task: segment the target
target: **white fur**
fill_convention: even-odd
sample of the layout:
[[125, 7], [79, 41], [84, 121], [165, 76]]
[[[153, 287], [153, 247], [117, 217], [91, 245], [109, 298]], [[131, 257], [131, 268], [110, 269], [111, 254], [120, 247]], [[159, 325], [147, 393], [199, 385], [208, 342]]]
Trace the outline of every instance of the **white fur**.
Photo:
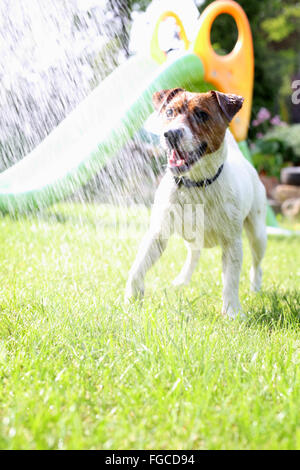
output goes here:
[[[204, 155], [184, 176], [196, 181], [213, 177], [222, 163], [225, 165], [219, 177], [210, 185], [205, 188], [187, 188], [183, 186], [179, 188], [175, 183], [173, 175], [168, 168], [156, 192], [149, 229], [141, 243], [134, 263], [130, 271], [126, 288], [125, 299], [129, 299], [144, 294], [144, 280], [146, 272], [160, 256], [167, 244], [166, 233], [171, 231], [169, 212], [175, 207], [203, 204], [204, 209], [203, 240], [203, 246], [209, 248], [218, 244], [222, 246], [223, 288], [223, 305], [222, 312], [233, 318], [242, 311], [239, 300], [239, 281], [243, 255], [242, 248], [242, 230], [244, 225], [250, 243], [253, 263], [250, 274], [251, 288], [256, 291], [260, 290], [262, 276], [261, 263], [266, 248], [266, 200], [265, 189], [259, 179], [256, 171], [249, 162], [245, 159], [231, 133], [227, 129], [223, 145], [213, 154]], [[186, 261], [179, 275], [174, 281], [175, 285], [187, 284], [197, 264], [202, 246], [199, 240], [195, 242], [187, 241], [188, 253]], [[179, 232], [178, 227], [182, 227], [182, 212], [174, 210], [175, 216], [174, 232]], [[184, 225], [194, 222], [185, 218]]]

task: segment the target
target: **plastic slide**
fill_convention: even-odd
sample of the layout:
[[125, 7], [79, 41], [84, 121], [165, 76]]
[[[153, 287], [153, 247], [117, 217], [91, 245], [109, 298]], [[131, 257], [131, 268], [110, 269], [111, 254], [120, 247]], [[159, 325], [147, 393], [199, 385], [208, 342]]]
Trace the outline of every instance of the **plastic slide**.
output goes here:
[[[152, 95], [155, 90], [180, 86], [191, 91], [205, 91], [214, 87], [223, 92], [232, 92], [245, 96], [245, 104], [231, 124], [231, 128], [246, 158], [251, 158], [245, 139], [247, 135], [251, 109], [254, 67], [251, 31], [246, 15], [240, 6], [232, 0], [218, 0], [208, 6], [200, 16], [198, 32], [193, 43], [189, 42], [180, 18], [174, 11], [165, 11], [157, 19], [149, 46], [149, 57], [137, 55], [119, 67], [108, 77], [28, 155], [0, 175], [0, 211], [12, 213], [41, 208], [60, 200], [88, 181], [143, 125], [148, 116], [153, 112]], [[238, 40], [233, 50], [227, 56], [220, 56], [215, 53], [210, 43], [210, 32], [212, 24], [216, 17], [223, 13], [228, 13], [235, 19], [238, 29]], [[179, 28], [179, 35], [184, 44], [185, 52], [178, 56], [168, 56], [159, 47], [158, 33], [161, 23], [170, 16], [174, 18]], [[270, 209], [267, 224], [276, 226], [278, 222]]]

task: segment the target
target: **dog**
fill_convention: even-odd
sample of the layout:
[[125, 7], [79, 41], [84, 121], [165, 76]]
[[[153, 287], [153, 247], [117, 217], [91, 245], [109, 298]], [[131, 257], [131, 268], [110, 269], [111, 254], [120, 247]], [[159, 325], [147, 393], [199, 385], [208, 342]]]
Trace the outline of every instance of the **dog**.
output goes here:
[[[156, 192], [151, 215], [150, 226], [140, 245], [136, 258], [131, 268], [126, 286], [125, 299], [142, 297], [144, 293], [144, 280], [146, 273], [161, 255], [167, 244], [168, 236], [174, 232], [184, 236], [187, 249], [187, 257], [181, 272], [173, 282], [176, 286], [188, 284], [198, 262], [202, 246], [209, 248], [221, 244], [222, 252], [223, 305], [222, 313], [234, 318], [238, 315], [243, 315], [239, 298], [239, 283], [243, 257], [242, 242], [242, 230], [245, 226], [252, 253], [252, 265], [250, 273], [251, 290], [260, 291], [262, 279], [261, 263], [266, 249], [266, 193], [255, 169], [243, 156], [234, 138], [228, 128], [230, 122], [242, 106], [244, 100], [241, 96], [213, 91], [202, 93], [193, 93], [180, 88], [154, 92], [153, 102], [161, 127], [161, 143], [168, 156], [168, 166]], [[195, 211], [190, 216], [185, 216], [184, 207], [194, 208], [198, 205], [203, 208], [203, 217], [199, 229], [203, 234], [203, 238], [182, 235], [182, 225], [185, 232], [191, 233], [195, 223]], [[173, 220], [169, 215], [173, 212]]]

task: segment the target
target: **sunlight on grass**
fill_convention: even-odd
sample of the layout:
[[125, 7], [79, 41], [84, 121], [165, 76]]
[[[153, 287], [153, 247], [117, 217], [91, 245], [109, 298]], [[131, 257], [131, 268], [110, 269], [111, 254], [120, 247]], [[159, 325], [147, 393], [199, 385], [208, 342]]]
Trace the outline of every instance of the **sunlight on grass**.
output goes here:
[[181, 240], [172, 239], [164, 255], [147, 276], [145, 302], [124, 307], [123, 295], [126, 278], [148, 219], [148, 210], [141, 208], [130, 209], [133, 226], [119, 240], [114, 233], [114, 221], [128, 209], [108, 206], [84, 206], [72, 204], [61, 204], [40, 215], [39, 219], [32, 217], [16, 220], [6, 217], [0, 220], [2, 256], [1, 268], [0, 327], [1, 400], [0, 435], [1, 448], [66, 449], [79, 448], [118, 449], [230, 449], [299, 448], [299, 313], [300, 297], [299, 293], [300, 261], [298, 238], [269, 238], [267, 253], [264, 263], [264, 288], [259, 295], [250, 294], [248, 274], [251, 260], [248, 245], [244, 243], [245, 258], [241, 280], [241, 300], [247, 316], [246, 321], [230, 321], [221, 316], [221, 254], [218, 248], [204, 252], [190, 286], [180, 290], [169, 286], [184, 262], [185, 250]]

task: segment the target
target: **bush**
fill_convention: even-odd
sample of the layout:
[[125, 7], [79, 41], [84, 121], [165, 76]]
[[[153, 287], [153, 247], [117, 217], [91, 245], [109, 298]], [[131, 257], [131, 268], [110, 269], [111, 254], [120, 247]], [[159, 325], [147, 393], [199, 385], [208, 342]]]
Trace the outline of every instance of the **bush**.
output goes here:
[[294, 124], [296, 125], [284, 126], [277, 126], [267, 131], [267, 133], [254, 141], [251, 145], [251, 151], [254, 165], [259, 172], [264, 171], [267, 175], [279, 177], [281, 168], [284, 166], [293, 165], [300, 165], [300, 124]]

